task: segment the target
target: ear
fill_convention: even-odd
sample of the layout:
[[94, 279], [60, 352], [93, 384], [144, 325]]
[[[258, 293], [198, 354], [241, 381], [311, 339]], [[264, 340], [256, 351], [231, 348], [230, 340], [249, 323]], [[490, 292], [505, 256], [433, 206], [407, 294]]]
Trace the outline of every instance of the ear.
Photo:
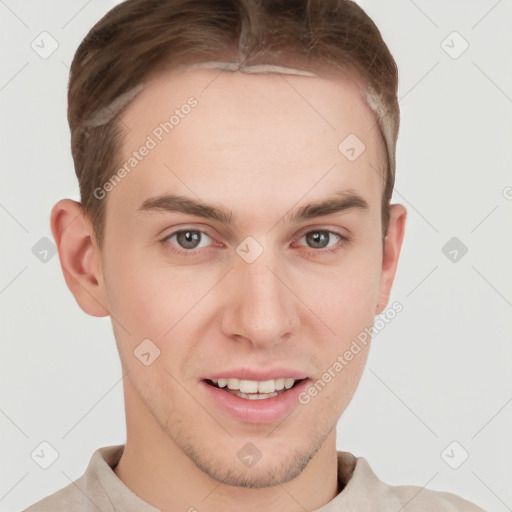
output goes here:
[[384, 246], [382, 262], [381, 278], [378, 299], [378, 303], [376, 309], [376, 315], [380, 314], [386, 307], [389, 301], [389, 298], [396, 271], [405, 231], [407, 212], [406, 208], [400, 204], [390, 205], [390, 217], [388, 231]]
[[97, 247], [93, 229], [89, 217], [79, 202], [68, 199], [64, 199], [56, 203], [51, 212], [51, 230], [58, 249], [61, 266], [66, 283], [81, 309], [89, 315], [99, 317], [108, 316], [109, 314], [106, 304], [103, 282], [100, 253]]

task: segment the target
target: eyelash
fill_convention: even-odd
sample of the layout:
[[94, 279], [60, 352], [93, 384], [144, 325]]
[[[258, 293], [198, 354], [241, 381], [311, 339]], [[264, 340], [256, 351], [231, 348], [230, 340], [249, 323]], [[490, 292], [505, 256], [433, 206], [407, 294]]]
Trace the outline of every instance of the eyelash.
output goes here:
[[[316, 229], [318, 230], [312, 230], [305, 233], [301, 236], [299, 240], [309, 234], [322, 232], [330, 235], [334, 235], [340, 238], [339, 242], [333, 247], [321, 249], [306, 248], [307, 253], [312, 256], [316, 256], [327, 253], [336, 254], [347, 244], [351, 242], [352, 238], [349, 236], [330, 230]], [[167, 245], [172, 253], [182, 256], [191, 257], [195, 255], [203, 249], [209, 251], [211, 246], [207, 248], [186, 250], [177, 247], [169, 241], [173, 236], [183, 232], [190, 231], [201, 234], [213, 239], [206, 231], [199, 229], [188, 229], [184, 228], [173, 232], [162, 239], [161, 242]]]

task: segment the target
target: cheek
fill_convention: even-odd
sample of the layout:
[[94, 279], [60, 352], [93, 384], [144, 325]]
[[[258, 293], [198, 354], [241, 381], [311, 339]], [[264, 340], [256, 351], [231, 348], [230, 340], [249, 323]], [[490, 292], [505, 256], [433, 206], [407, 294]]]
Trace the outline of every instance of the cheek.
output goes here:
[[214, 272], [191, 271], [190, 267], [176, 267], [166, 264], [162, 255], [151, 257], [141, 252], [127, 248], [123, 253], [123, 259], [112, 258], [106, 262], [105, 271], [109, 309], [114, 317], [130, 332], [130, 345], [135, 345], [145, 338], [154, 339], [157, 344], [163, 347], [171, 342], [173, 338], [187, 322], [188, 315], [197, 312], [202, 300], [218, 279]]
[[344, 260], [337, 266], [318, 268], [313, 272], [302, 273], [299, 280], [301, 290], [300, 295], [309, 307], [329, 328], [330, 335], [334, 331], [334, 337], [341, 346], [351, 341], [361, 330], [373, 324], [380, 279], [380, 265], [377, 257], [367, 256], [373, 252], [367, 251], [367, 255], [354, 253]]
[[109, 309], [112, 317], [125, 327], [130, 334], [130, 344], [137, 344], [137, 340], [161, 336], [172, 326], [174, 304], [170, 301], [175, 293], [172, 286], [166, 281], [163, 269], [159, 270], [152, 268], [132, 251], [128, 248], [118, 249], [118, 254], [123, 254], [123, 258], [112, 257], [106, 259], [104, 275]]

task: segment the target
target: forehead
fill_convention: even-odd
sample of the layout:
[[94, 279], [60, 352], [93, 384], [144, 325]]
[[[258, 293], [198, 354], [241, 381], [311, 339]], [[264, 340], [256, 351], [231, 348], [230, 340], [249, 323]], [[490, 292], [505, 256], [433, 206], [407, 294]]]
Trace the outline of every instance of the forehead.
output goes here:
[[[270, 201], [286, 201], [286, 197], [296, 200], [314, 186], [316, 194], [334, 187], [359, 188], [378, 198], [382, 187], [381, 170], [385, 169], [385, 149], [372, 111], [366, 103], [359, 83], [351, 80], [271, 73], [246, 73], [207, 69], [191, 69], [179, 72], [166, 72], [152, 77], [123, 114], [123, 123], [129, 130], [121, 144], [120, 165], [124, 164], [143, 146], [152, 146], [110, 195], [109, 201], [119, 201], [122, 189], [138, 205], [149, 196], [168, 192], [193, 194], [201, 198], [222, 190], [224, 199], [234, 200], [241, 194], [249, 195], [255, 203], [265, 197]], [[248, 208], [249, 196], [245, 203]]]

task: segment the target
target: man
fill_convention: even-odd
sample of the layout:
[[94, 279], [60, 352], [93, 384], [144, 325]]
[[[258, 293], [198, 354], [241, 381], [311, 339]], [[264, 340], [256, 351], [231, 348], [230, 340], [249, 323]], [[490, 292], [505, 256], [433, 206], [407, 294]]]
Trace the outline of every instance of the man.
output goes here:
[[390, 205], [395, 169], [395, 148], [399, 122], [396, 65], [377, 28], [357, 4], [342, 0], [291, 1], [129, 0], [114, 8], [94, 26], [78, 49], [71, 67], [68, 116], [72, 135], [72, 150], [81, 193], [81, 204], [65, 198], [52, 209], [51, 224], [66, 282], [83, 311], [92, 316], [110, 316], [123, 368], [127, 431], [126, 444], [98, 449], [81, 479], [27, 509], [31, 512], [47, 510], [192, 511], [263, 510], [272, 511], [397, 510], [478, 511], [478, 507], [454, 495], [407, 486], [393, 487], [379, 481], [364, 459], [336, 450], [336, 423], [356, 391], [371, 343], [363, 335], [388, 305], [403, 238], [407, 212], [401, 204]]

